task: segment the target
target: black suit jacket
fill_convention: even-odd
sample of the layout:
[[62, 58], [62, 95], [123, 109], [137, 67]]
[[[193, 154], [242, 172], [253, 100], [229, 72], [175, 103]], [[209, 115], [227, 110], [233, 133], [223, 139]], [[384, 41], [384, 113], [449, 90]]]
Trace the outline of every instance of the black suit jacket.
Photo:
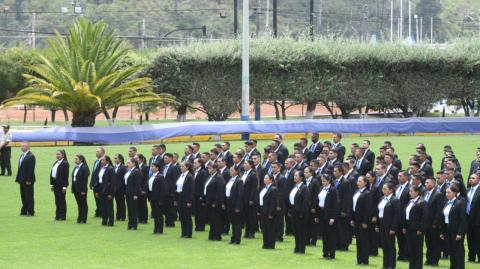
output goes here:
[[151, 201], [156, 202], [160, 204], [165, 204], [166, 200], [169, 195], [168, 183], [167, 183], [165, 179], [161, 173], [158, 173], [153, 182], [151, 192], [149, 189], [149, 182], [147, 181], [145, 187], [144, 185], [144, 190], [147, 194], [148, 197]]
[[338, 145], [334, 148], [337, 150], [338, 154], [337, 158], [338, 158], [340, 162], [343, 162], [346, 151], [345, 147], [340, 143], [338, 143]]
[[444, 220], [443, 210], [447, 204], [446, 200], [443, 207], [442, 206], [441, 225], [442, 232], [444, 235], [447, 231], [447, 229], [453, 233], [455, 233], [458, 235], [464, 236], [468, 227], [467, 223], [466, 212], [465, 214], [466, 204], [463, 199], [456, 198], [451, 208], [449, 215], [449, 224], [447, 225]]
[[372, 170], [372, 166], [369, 160], [365, 158], [364, 157], [360, 163], [360, 166], [358, 167], [356, 171], [360, 174], [364, 176], [370, 171]]
[[286, 205], [285, 203], [288, 198], [289, 192], [287, 180], [280, 172], [275, 179], [276, 184], [278, 191], [278, 206], [283, 209]]
[[399, 171], [400, 171], [397, 167], [392, 164], [392, 165], [388, 171], [387, 172], [391, 177], [397, 181]]
[[323, 149], [323, 145], [320, 141], [316, 142], [318, 143], [317, 146], [313, 147], [316, 144], [314, 143], [309, 146], [309, 151], [311, 154], [311, 159], [309, 160], [316, 159], [318, 157]]
[[[69, 183], [69, 162], [64, 159], [59, 165], [57, 169], [56, 179], [52, 177], [52, 173], [50, 171], [50, 185], [54, 186], [63, 187], [68, 187]], [[55, 165], [56, 161], [54, 164]]]
[[[370, 224], [371, 218], [372, 220], [373, 210], [373, 204], [372, 195], [369, 190], [365, 188], [361, 193], [357, 200], [355, 207], [355, 212], [352, 211], [353, 213], [352, 221], [353, 219], [356, 224], [356, 225], [365, 224]], [[353, 199], [351, 199], [352, 201], [352, 205], [353, 203]]]
[[361, 174], [354, 169], [351, 173], [346, 176], [344, 174], [345, 179], [351, 184], [352, 190], [357, 188], [357, 182], [358, 178], [360, 175]]
[[425, 230], [426, 226], [427, 214], [426, 215], [427, 203], [420, 197], [411, 208], [408, 222], [406, 219], [406, 208], [405, 210], [404, 217], [405, 215], [404, 224], [403, 228], [410, 230], [414, 230], [423, 232]]
[[420, 171], [424, 172], [427, 177], [429, 178], [433, 178], [434, 174], [432, 166], [427, 162], [426, 162], [423, 167], [420, 168]]
[[[473, 196], [472, 202], [471, 203], [470, 214], [468, 217], [468, 221], [470, 225], [480, 226], [480, 185], [476, 190]], [[468, 200], [465, 201], [468, 202]]]
[[[318, 195], [322, 187], [318, 180], [314, 177], [313, 176], [310, 183], [308, 186], [310, 194], [311, 199], [311, 203], [310, 203], [312, 208], [315, 208], [315, 206], [314, 202]], [[305, 186], [307, 183], [308, 182], [305, 182]]]
[[[444, 199], [442, 194], [433, 189], [432, 194], [431, 194], [427, 203], [426, 212], [426, 228], [429, 229], [434, 228], [431, 226], [435, 225], [437, 227], [441, 226], [439, 225], [439, 221]], [[423, 196], [424, 200], [426, 197], [427, 191], [426, 191]]]
[[108, 166], [105, 171], [102, 179], [102, 183], [99, 182], [98, 184], [100, 188], [99, 192], [105, 195], [111, 195], [113, 196], [115, 192], [115, 174], [114, 169], [112, 166]]
[[476, 159], [472, 161], [470, 167], [469, 173], [469, 177], [473, 174], [477, 172], [479, 169], [480, 171], [480, 164]]
[[[223, 203], [225, 199], [225, 184], [223, 179], [221, 175], [217, 173], [213, 176], [213, 178], [212, 179], [206, 187], [206, 195], [204, 196], [204, 200], [206, 204], [210, 205], [221, 206]], [[208, 178], [207, 181], [208, 183]]]
[[88, 189], [88, 178], [90, 174], [89, 168], [86, 164], [82, 164], [82, 165], [77, 173], [75, 182], [74, 180], [73, 182], [74, 177], [74, 173], [76, 168], [73, 169], [72, 174], [72, 192], [75, 193], [79, 193], [83, 192], [86, 193]]
[[277, 150], [274, 151], [278, 154], [278, 161], [283, 165], [285, 161], [288, 157], [289, 156], [289, 152], [287, 148], [282, 144], [281, 144]]
[[225, 168], [222, 173], [219, 173], [222, 175], [222, 179], [223, 178], [225, 183], [228, 182], [228, 181], [230, 177], [230, 175], [228, 167], [225, 167]]
[[349, 216], [352, 211], [352, 204], [353, 190], [350, 183], [348, 182], [342, 177], [338, 183], [334, 183], [337, 190], [338, 197], [340, 209], [340, 212], [345, 214], [345, 216]]
[[[248, 205], [249, 201], [253, 201], [254, 203], [258, 202], [258, 179], [254, 169], [252, 169], [249, 173], [245, 181], [244, 182], [244, 203]], [[248, 171], [244, 172], [247, 173], [247, 172]]]
[[150, 168], [152, 164], [155, 160], [155, 162], [160, 164], [160, 168], [161, 170], [164, 164], [164, 160], [163, 157], [161, 157], [160, 155], [156, 157], [156, 158], [152, 156], [149, 160], [149, 166]]
[[231, 167], [232, 166], [234, 162], [233, 161], [233, 154], [228, 151], [227, 152], [223, 152], [223, 156], [222, 157], [226, 158], [227, 162], [227, 167]]
[[[98, 185], [98, 175], [101, 169], [102, 165], [100, 162], [100, 160], [96, 159], [98, 160], [95, 160], [93, 165], [92, 168], [93, 169], [92, 171], [90, 183], [90, 188], [93, 188]], [[95, 165], [96, 163], [96, 167]]]
[[170, 163], [170, 164], [167, 171], [165, 175], [163, 175], [169, 187], [169, 191], [170, 195], [174, 195], [176, 187], [176, 180], [177, 180], [179, 176], [179, 172], [175, 165], [172, 163]]
[[182, 189], [182, 190], [181, 194], [180, 192], [178, 198], [179, 203], [193, 203], [194, 199], [194, 184], [193, 175], [190, 173], [188, 173], [185, 178]]
[[29, 182], [34, 183], [36, 180], [35, 171], [36, 161], [35, 157], [31, 151], [29, 151], [25, 156], [22, 161], [19, 167], [18, 168], [18, 172], [16, 178], [16, 182], [21, 183]]
[[[332, 219], [336, 220], [338, 217], [340, 212], [339, 207], [339, 205], [337, 195], [337, 190], [332, 186], [330, 186], [327, 192], [325, 199], [324, 207], [322, 208], [319, 207], [319, 200], [318, 195], [315, 197], [314, 202], [314, 207], [315, 207], [318, 218], [322, 220], [328, 220]], [[320, 190], [320, 193], [323, 188], [323, 186]]]
[[201, 169], [195, 174], [194, 172], [194, 185], [195, 185], [194, 189], [195, 197], [199, 198], [203, 196], [204, 186], [205, 183], [208, 177], [208, 174], [206, 170], [205, 169]]
[[272, 184], [268, 189], [266, 193], [263, 198], [263, 205], [260, 209], [260, 213], [265, 216], [275, 216], [277, 211], [276, 209], [277, 207], [278, 195], [278, 191], [276, 187]]
[[311, 199], [309, 190], [306, 184], [302, 184], [299, 189], [296, 193], [294, 199], [294, 205], [291, 205], [292, 212], [297, 216], [304, 218], [306, 217], [309, 211], [310, 207]]
[[[379, 221], [380, 227], [386, 229], [390, 230], [395, 231], [400, 227], [401, 216], [400, 201], [394, 196], [396, 195], [392, 195], [391, 199], [386, 203], [384, 210], [383, 218]], [[378, 214], [377, 217], [378, 219]]]
[[232, 207], [234, 208], [232, 209], [237, 209], [241, 211], [243, 208], [243, 181], [239, 178], [241, 177], [237, 176], [231, 188], [230, 193], [230, 197], [227, 198], [228, 203], [226, 203]]
[[139, 196], [141, 192], [143, 186], [141, 184], [143, 181], [143, 177], [139, 169], [138, 168], [134, 168], [127, 179], [127, 183], [125, 187], [125, 194], [128, 196]]
[[121, 164], [118, 168], [114, 167], [115, 173], [115, 177], [116, 193], [119, 194], [124, 194], [125, 192], [125, 182], [124, 177], [128, 169], [126, 165]]
[[364, 157], [364, 158], [368, 160], [370, 164], [374, 164], [375, 162], [375, 156], [374, 152], [373, 152], [369, 149], [365, 152]]

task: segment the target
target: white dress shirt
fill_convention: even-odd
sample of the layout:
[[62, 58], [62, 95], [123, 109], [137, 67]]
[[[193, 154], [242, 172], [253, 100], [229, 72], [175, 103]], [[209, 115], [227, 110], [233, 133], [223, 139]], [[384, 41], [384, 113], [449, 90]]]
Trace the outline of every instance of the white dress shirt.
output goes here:
[[124, 176], [125, 184], [126, 185], [127, 185], [128, 179], [128, 178], [133, 170], [133, 168], [131, 169], [129, 169]]
[[271, 185], [272, 184], [269, 184], [265, 186], [260, 193], [259, 198], [259, 202], [260, 206], [263, 206], [264, 202], [263, 201], [264, 197]]
[[176, 192], [180, 192], [179, 193], [183, 191], [183, 187], [186, 176], [188, 174], [188, 170], [187, 172], [182, 173], [176, 183]]
[[156, 177], [158, 173], [157, 171], [156, 173], [152, 174], [153, 175], [149, 178], [148, 183], [149, 192], [150, 191], [154, 190], [153, 189], [153, 184]]
[[410, 212], [413, 207], [418, 200], [420, 198], [418, 197], [414, 199], [411, 199], [409, 203], [409, 204], [406, 209], [406, 220], [409, 220], [410, 218]]
[[236, 180], [237, 176], [234, 176], [233, 178], [232, 176], [226, 185], [226, 197], [230, 197], [231, 193], [231, 189], [233, 185], [235, 180]]
[[353, 212], [357, 211], [356, 210], [356, 205], [359, 197], [366, 188], [365, 187], [357, 191], [353, 197]]
[[289, 198], [290, 204], [293, 205], [294, 205], [294, 199], [296, 194], [303, 183], [304, 182], [301, 182], [299, 183], [294, 187], [290, 193]]
[[399, 186], [399, 187], [396, 191], [395, 196], [398, 198], [396, 199], [400, 199], [401, 193], [402, 195], [403, 190], [406, 186], [409, 183], [407, 182], [403, 184]]
[[306, 179], [306, 185], [308, 188], [311, 183], [313, 178], [313, 177], [312, 176]]
[[105, 167], [102, 167], [100, 171], [98, 176], [99, 178], [99, 183], [103, 183], [103, 177], [106, 170], [107, 166], [103, 166]]
[[329, 185], [327, 186], [322, 188], [322, 189], [318, 195], [319, 202], [319, 206], [320, 208], [324, 208], [325, 204], [326, 197], [328, 193], [328, 191], [331, 185]]
[[210, 176], [205, 184], [204, 190], [204, 194], [205, 196], [207, 192], [207, 188], [210, 183], [216, 174], [216, 173]]
[[386, 205], [390, 199], [391, 199], [393, 194], [388, 195], [390, 196], [385, 196], [378, 205], [379, 214], [379, 218], [382, 219], [383, 219], [384, 214], [384, 210]]
[[56, 178], [57, 176], [57, 171], [60, 164], [62, 163], [63, 159], [59, 160], [54, 164], [54, 166], [52, 168], [51, 174], [52, 178]]
[[251, 169], [247, 171], [242, 175], [242, 178], [241, 178], [243, 182], [245, 182], [247, 178], [250, 173], [250, 171], [253, 169]]
[[443, 212], [445, 224], [449, 224], [449, 215], [454, 202], [456, 198], [452, 198], [454, 199], [448, 201], [444, 209], [443, 208]]
[[[12, 136], [10, 131], [9, 131], [6, 133], [2, 131], [1, 134], [0, 139], [0, 143], [4, 143], [9, 142], [9, 144], [12, 140]], [[7, 145], [8, 148], [11, 145]]]
[[79, 170], [83, 164], [84, 163], [82, 163], [78, 164], [74, 169], [73, 176], [73, 182], [76, 182], [77, 179], [76, 178], [77, 175]]

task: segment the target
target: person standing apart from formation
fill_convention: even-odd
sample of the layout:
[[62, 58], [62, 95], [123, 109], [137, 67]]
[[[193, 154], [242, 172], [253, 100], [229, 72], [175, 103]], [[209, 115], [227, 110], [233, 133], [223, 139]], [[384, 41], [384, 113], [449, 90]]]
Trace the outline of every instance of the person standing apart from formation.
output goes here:
[[128, 230], [137, 230], [138, 224], [138, 198], [141, 192], [141, 187], [142, 177], [141, 173], [138, 168], [138, 161], [134, 158], [129, 158], [127, 165], [127, 171], [124, 177], [125, 189], [125, 193], [127, 205], [128, 217]]
[[426, 208], [427, 204], [421, 197], [421, 190], [418, 186], [412, 185], [409, 190], [409, 194], [411, 199], [408, 206], [406, 207], [404, 215], [405, 217], [402, 231], [406, 236], [408, 248], [410, 252], [409, 261], [409, 269], [419, 269], [423, 268], [423, 251], [424, 233], [426, 225]]
[[[367, 188], [367, 180], [365, 176], [360, 176], [357, 181], [357, 190], [353, 197], [353, 211], [351, 220], [350, 225], [356, 229], [357, 263], [359, 265], [369, 265], [370, 241], [368, 229], [372, 217], [373, 205], [373, 198], [371, 193]], [[341, 234], [344, 231], [340, 231]]]
[[322, 174], [321, 177], [322, 187], [315, 200], [316, 212], [317, 215], [315, 220], [319, 227], [320, 233], [322, 234], [323, 248], [323, 257], [326, 259], [334, 259], [337, 241], [337, 220], [340, 213], [339, 205], [337, 195], [337, 190], [332, 186], [333, 178], [327, 174]]
[[270, 174], [266, 174], [263, 179], [264, 183], [264, 186], [259, 195], [260, 214], [261, 222], [261, 227], [263, 235], [263, 249], [275, 249], [276, 229], [277, 213], [278, 195], [278, 191], [274, 184], [274, 177]]
[[295, 184], [291, 191], [289, 195], [289, 200], [291, 207], [291, 211], [290, 211], [292, 219], [294, 236], [295, 236], [295, 246], [294, 253], [299, 254], [304, 254], [306, 245], [306, 228], [308, 212], [310, 208], [310, 195], [308, 187], [304, 184], [305, 178], [303, 171], [299, 170], [294, 173], [294, 182]]
[[88, 185], [88, 179], [90, 172], [86, 161], [84, 156], [80, 154], [77, 154], [74, 161], [75, 162], [75, 166], [72, 172], [72, 193], [73, 193], [77, 203], [78, 211], [77, 224], [86, 224], [88, 211], [87, 197]]
[[113, 226], [114, 224], [113, 196], [115, 192], [115, 184], [114, 186], [115, 174], [114, 169], [112, 165], [112, 162], [109, 156], [106, 155], [101, 158], [101, 168], [98, 176], [99, 180], [98, 182], [99, 186], [99, 193], [96, 193], [101, 202], [102, 214], [102, 226]]
[[150, 202], [152, 213], [154, 220], [154, 234], [163, 234], [164, 222], [163, 216], [165, 213], [166, 202], [168, 194], [168, 185], [163, 175], [159, 172], [161, 168], [161, 163], [159, 159], [158, 161], [151, 163], [150, 167], [151, 175], [143, 188]]
[[8, 125], [3, 125], [3, 132], [0, 136], [0, 161], [1, 171], [0, 176], [11, 176], [12, 173], [11, 168], [11, 146], [10, 144], [12, 140], [12, 137], [10, 131], [10, 126]]
[[176, 182], [176, 201], [179, 214], [179, 218], [181, 223], [181, 238], [192, 238], [193, 223], [192, 222], [192, 214], [194, 198], [194, 184], [192, 172], [192, 164], [187, 160], [180, 164], [180, 175]]
[[380, 234], [380, 240], [383, 251], [383, 268], [388, 269], [392, 269], [396, 267], [396, 256], [395, 233], [397, 230], [401, 220], [400, 202], [395, 195], [395, 186], [390, 182], [386, 182], [382, 188], [383, 195], [377, 207], [378, 209], [377, 221], [375, 231]]
[[56, 160], [51, 170], [50, 176], [50, 180], [51, 190], [54, 193], [56, 209], [55, 220], [59, 220], [63, 221], [66, 220], [66, 213], [67, 209], [65, 196], [69, 182], [68, 178], [69, 176], [69, 164], [67, 159], [65, 150], [58, 150], [56, 153]]
[[236, 166], [232, 166], [230, 169], [230, 178], [226, 185], [226, 207], [228, 220], [232, 227], [232, 234], [230, 244], [240, 244], [241, 240], [242, 227], [243, 193], [243, 182], [238, 175], [239, 173], [239, 168]]
[[16, 178], [16, 182], [20, 185], [20, 192], [22, 204], [20, 215], [25, 216], [34, 216], [35, 213], [34, 208], [34, 184], [36, 180], [35, 173], [36, 158], [30, 150], [30, 146], [28, 142], [23, 142], [21, 148], [22, 153], [19, 160], [18, 171]]

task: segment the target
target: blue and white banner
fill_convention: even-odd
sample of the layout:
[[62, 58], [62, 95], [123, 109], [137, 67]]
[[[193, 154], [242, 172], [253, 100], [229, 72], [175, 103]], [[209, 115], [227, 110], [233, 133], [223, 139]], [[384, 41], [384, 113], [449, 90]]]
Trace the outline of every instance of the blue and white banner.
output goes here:
[[406, 119], [332, 119], [310, 120], [262, 121], [197, 122], [175, 123], [111, 127], [55, 127], [33, 130], [12, 130], [12, 137], [14, 141], [30, 141], [35, 142], [58, 141], [69, 141], [108, 144], [135, 142], [150, 140], [159, 140], [178, 136], [231, 134], [240, 133], [283, 133], [326, 132], [357, 133], [362, 134], [385, 133], [450, 133], [480, 133], [480, 118], [408, 118]]

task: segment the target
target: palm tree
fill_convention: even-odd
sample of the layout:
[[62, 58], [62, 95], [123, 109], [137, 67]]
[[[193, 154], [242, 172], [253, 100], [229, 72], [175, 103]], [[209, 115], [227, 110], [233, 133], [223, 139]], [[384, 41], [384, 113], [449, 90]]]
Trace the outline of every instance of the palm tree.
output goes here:
[[69, 111], [73, 114], [71, 127], [85, 126], [94, 126], [96, 115], [103, 113], [111, 125], [113, 122], [108, 111], [113, 108], [115, 113], [119, 106], [131, 104], [168, 102], [172, 100], [171, 95], [159, 95], [152, 92], [151, 79], [146, 77], [135, 77], [142, 67], [136, 66], [125, 66], [124, 61], [130, 49], [103, 21], [93, 23], [85, 19], [81, 18], [70, 28], [67, 36], [63, 37], [59, 34], [55, 37], [47, 41], [52, 57], [40, 54], [40, 63], [26, 67], [33, 72], [23, 75], [27, 80], [27, 87], [18, 92], [16, 96], [2, 102], [5, 107], [23, 104], [39, 105]]

